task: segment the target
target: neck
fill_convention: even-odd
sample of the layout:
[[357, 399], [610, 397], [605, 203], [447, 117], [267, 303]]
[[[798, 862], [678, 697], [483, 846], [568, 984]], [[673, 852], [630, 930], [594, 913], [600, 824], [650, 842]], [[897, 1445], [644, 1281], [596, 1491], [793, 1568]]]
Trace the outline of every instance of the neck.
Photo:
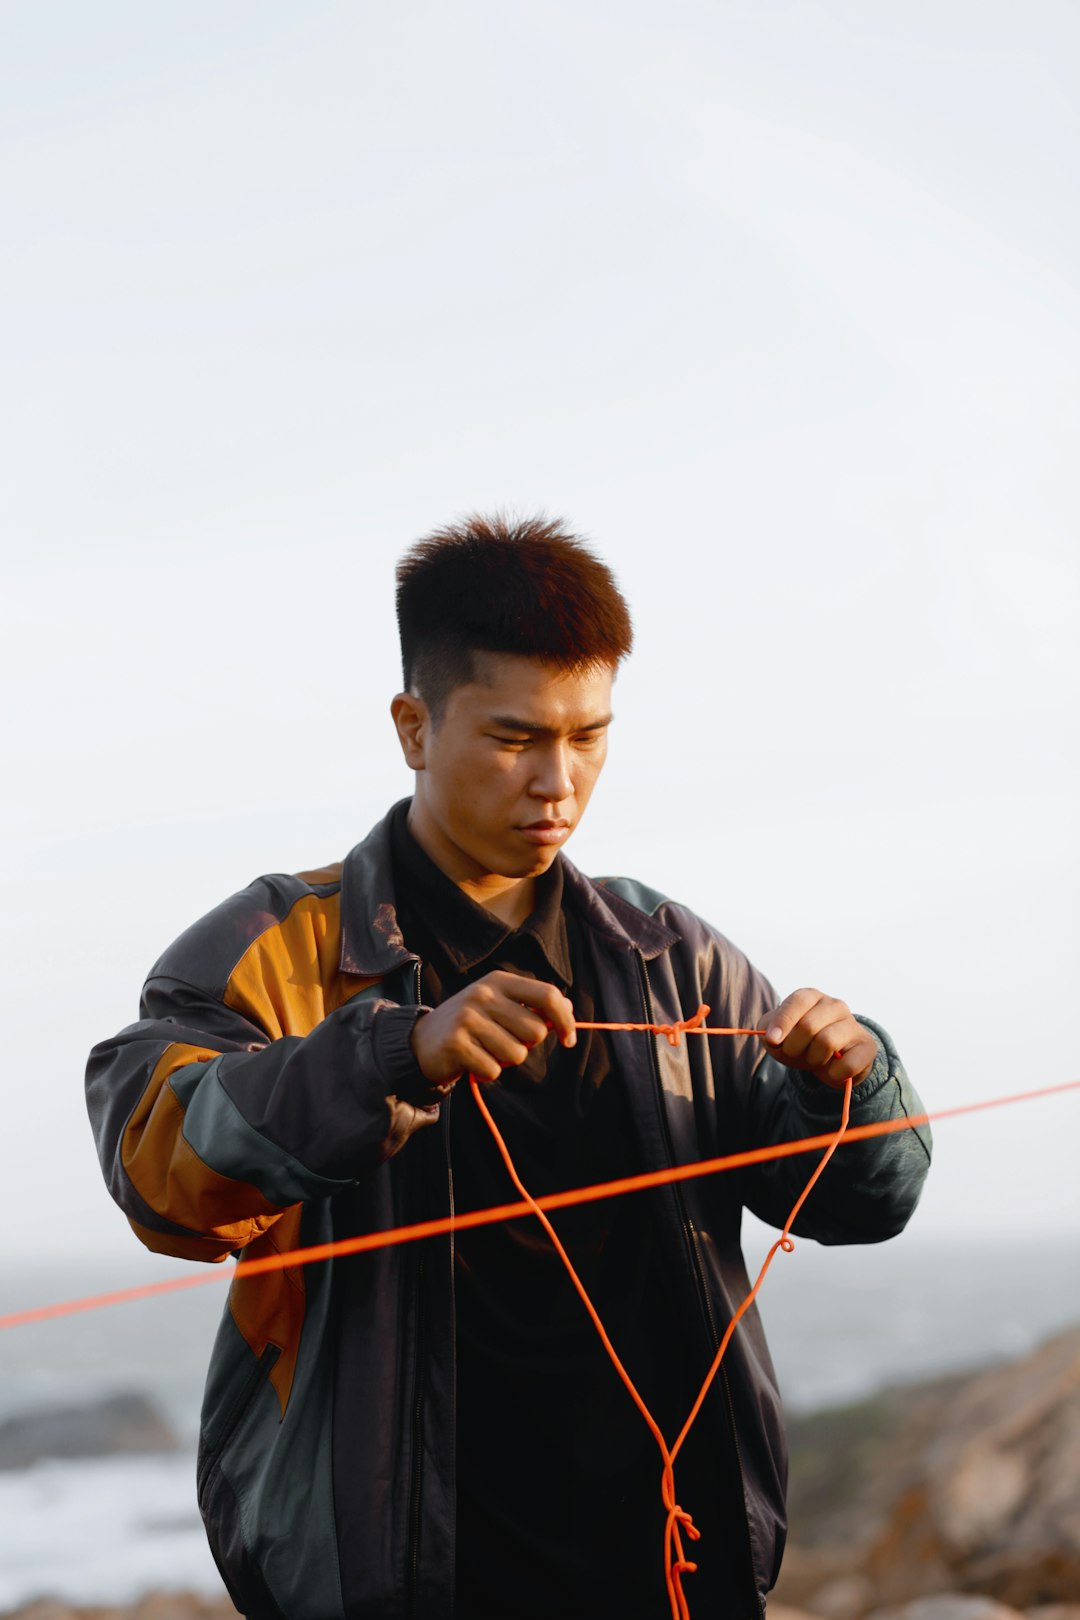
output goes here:
[[511, 927], [520, 927], [535, 909], [535, 878], [526, 878], [518, 880], [499, 879], [507, 886], [495, 892], [485, 886], [468, 882], [459, 882], [458, 886], [473, 900]]
[[517, 878], [485, 871], [445, 839], [437, 825], [414, 797], [407, 821], [410, 833], [431, 860], [472, 900], [512, 927], [519, 927], [535, 909], [536, 878], [532, 876]]

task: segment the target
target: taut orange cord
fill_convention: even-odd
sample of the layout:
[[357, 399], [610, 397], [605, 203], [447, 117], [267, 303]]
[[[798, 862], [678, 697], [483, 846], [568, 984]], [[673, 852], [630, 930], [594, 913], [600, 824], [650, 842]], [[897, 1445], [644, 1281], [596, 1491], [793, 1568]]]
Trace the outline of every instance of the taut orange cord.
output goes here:
[[[534, 1199], [522, 1184], [505, 1143], [483, 1099], [477, 1077], [468, 1076], [474, 1099], [490, 1130], [521, 1201], [240, 1262], [235, 1265], [0, 1316], [0, 1330], [222, 1280], [308, 1264], [533, 1214], [544, 1226], [592, 1320], [617, 1373], [656, 1440], [663, 1462], [661, 1490], [666, 1513], [664, 1554], [665, 1574], [673, 1620], [691, 1620], [681, 1578], [698, 1567], [686, 1558], [681, 1535], [701, 1539], [690, 1515], [676, 1500], [673, 1467], [715, 1377], [738, 1322], [751, 1305], [778, 1250], [793, 1251], [790, 1230], [808, 1196], [835, 1150], [842, 1144], [911, 1129], [922, 1124], [1080, 1089], [1080, 1079], [893, 1120], [849, 1127], [852, 1080], [845, 1083], [840, 1125], [835, 1132], [749, 1150], [653, 1172], [646, 1172]], [[545, 1212], [782, 1158], [823, 1148], [824, 1154], [791, 1211], [780, 1236], [770, 1248], [755, 1283], [731, 1319], [681, 1431], [670, 1448], [624, 1366]], [[669, 1024], [580, 1022], [578, 1029], [638, 1031], [662, 1035], [675, 1047], [684, 1035], [723, 1036], [767, 1034], [760, 1029], [705, 1026], [709, 1008], [703, 1004], [693, 1018]]]
[[[451, 1217], [444, 1217], [241, 1262], [231, 1267], [212, 1266], [193, 1274], [33, 1308], [0, 1316], [0, 1331], [45, 1320], [244, 1276], [322, 1261], [533, 1214], [532, 1206], [523, 1200]], [[548, 1195], [534, 1200], [541, 1209], [551, 1210], [723, 1172], [828, 1147], [833, 1138], [826, 1134], [744, 1151]], [[1080, 1079], [895, 1119], [847, 1128], [844, 1144], [965, 1115], [1080, 1090]]]

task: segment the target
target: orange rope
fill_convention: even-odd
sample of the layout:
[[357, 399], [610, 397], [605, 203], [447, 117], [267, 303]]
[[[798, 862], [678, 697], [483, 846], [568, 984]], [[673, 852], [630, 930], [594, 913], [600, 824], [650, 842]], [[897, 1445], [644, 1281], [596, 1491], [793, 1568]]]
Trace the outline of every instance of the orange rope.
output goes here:
[[679, 1020], [670, 1024], [641, 1023], [575, 1022], [575, 1028], [579, 1030], [622, 1031], [637, 1031], [664, 1035], [672, 1046], [678, 1046], [682, 1034], [694, 1034], [708, 1036], [756, 1035], [766, 1037], [767, 1031], [759, 1028], [739, 1027], [705, 1027], [704, 1020], [712, 1009], [706, 1004], [702, 1004], [690, 1020]]
[[[846, 1079], [840, 1125], [790, 1213], [779, 1238], [770, 1248], [754, 1285], [732, 1317], [690, 1411], [673, 1446], [669, 1448], [658, 1425], [616, 1351], [585, 1288], [550, 1220], [522, 1183], [505, 1142], [483, 1098], [478, 1077], [470, 1073], [469, 1082], [473, 1098], [492, 1135], [513, 1184], [546, 1231], [587, 1312], [616, 1371], [656, 1441], [663, 1461], [661, 1492], [666, 1514], [664, 1541], [665, 1579], [673, 1620], [691, 1620], [682, 1577], [697, 1570], [697, 1563], [686, 1558], [682, 1538], [684, 1533], [693, 1541], [701, 1538], [689, 1512], [677, 1504], [673, 1465], [698, 1415], [718, 1371], [737, 1324], [753, 1302], [776, 1253], [795, 1249], [789, 1231], [812, 1189], [847, 1131], [852, 1091], [852, 1078]], [[720, 1034], [765, 1034], [758, 1030], [704, 1029], [704, 1020], [710, 1009], [703, 1004], [691, 1020], [680, 1020], [671, 1025], [578, 1023], [575, 1027], [612, 1030], [634, 1029], [664, 1035], [674, 1047], [683, 1033]]]
[[[203, 1271], [0, 1315], [0, 1331], [60, 1317], [191, 1288], [311, 1264], [517, 1218], [533, 1213], [530, 1203], [519, 1201], [434, 1219], [241, 1261], [230, 1267], [212, 1266]], [[746, 1167], [829, 1147], [832, 1135], [817, 1135], [607, 1181], [540, 1197], [534, 1201], [543, 1210], [563, 1208]], [[897, 1118], [848, 1127], [842, 1144], [893, 1134], [931, 1123], [1080, 1090], [1080, 1079]]]

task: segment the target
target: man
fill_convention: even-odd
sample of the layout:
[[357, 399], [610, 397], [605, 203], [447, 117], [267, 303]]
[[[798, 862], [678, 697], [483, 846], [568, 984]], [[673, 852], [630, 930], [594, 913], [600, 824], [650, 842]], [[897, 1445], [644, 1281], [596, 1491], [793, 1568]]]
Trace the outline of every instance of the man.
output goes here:
[[[922, 1111], [886, 1033], [816, 989], [778, 998], [737, 949], [691, 912], [631, 880], [589, 881], [561, 853], [584, 812], [606, 756], [613, 675], [632, 644], [628, 612], [608, 569], [554, 522], [473, 518], [415, 545], [398, 568], [404, 685], [391, 711], [416, 790], [336, 867], [258, 880], [186, 932], [152, 968], [138, 1022], [92, 1052], [88, 1100], [106, 1179], [139, 1236], [152, 1249], [206, 1261], [273, 1253], [517, 1199], [463, 1077], [476, 1074], [526, 1185], [535, 1195], [830, 1130], [850, 1076], [855, 1123]], [[527, 1219], [234, 1281], [212, 1356], [203, 1409], [197, 1488], [211, 1546], [238, 1609], [255, 1620], [549, 1620], [665, 1617], [659, 1455], [544, 1234]], [[782, 1225], [812, 1166], [792, 1156], [748, 1170], [566, 1209], [556, 1222], [616, 1347], [671, 1443], [748, 1283], [738, 1242], [742, 1206]], [[759, 1319], [745, 1317], [676, 1466], [677, 1496], [702, 1533], [686, 1588], [695, 1618], [761, 1616], [782, 1557], [786, 1465], [779, 1398]], [[827, 1243], [880, 1241], [901, 1230], [917, 1201], [929, 1158], [929, 1133], [910, 1130], [841, 1148], [812, 1194], [794, 1230]], [[708, 1002], [718, 1023], [767, 1029], [767, 1038], [666, 1040], [636, 1033], [576, 1030], [577, 1021], [674, 1023]]]

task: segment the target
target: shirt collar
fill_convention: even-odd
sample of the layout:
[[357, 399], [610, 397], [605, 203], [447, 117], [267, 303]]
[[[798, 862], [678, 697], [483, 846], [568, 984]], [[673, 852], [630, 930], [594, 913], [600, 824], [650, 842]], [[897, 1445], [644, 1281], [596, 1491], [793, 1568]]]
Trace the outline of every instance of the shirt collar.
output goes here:
[[[344, 857], [341, 874], [341, 941], [339, 961], [341, 973], [379, 979], [417, 958], [406, 946], [397, 921], [397, 900], [394, 887], [390, 827], [396, 806]], [[681, 936], [656, 918], [578, 872], [563, 852], [557, 858], [564, 886], [564, 901], [599, 943], [618, 952], [636, 948], [650, 962], [677, 944]]]

